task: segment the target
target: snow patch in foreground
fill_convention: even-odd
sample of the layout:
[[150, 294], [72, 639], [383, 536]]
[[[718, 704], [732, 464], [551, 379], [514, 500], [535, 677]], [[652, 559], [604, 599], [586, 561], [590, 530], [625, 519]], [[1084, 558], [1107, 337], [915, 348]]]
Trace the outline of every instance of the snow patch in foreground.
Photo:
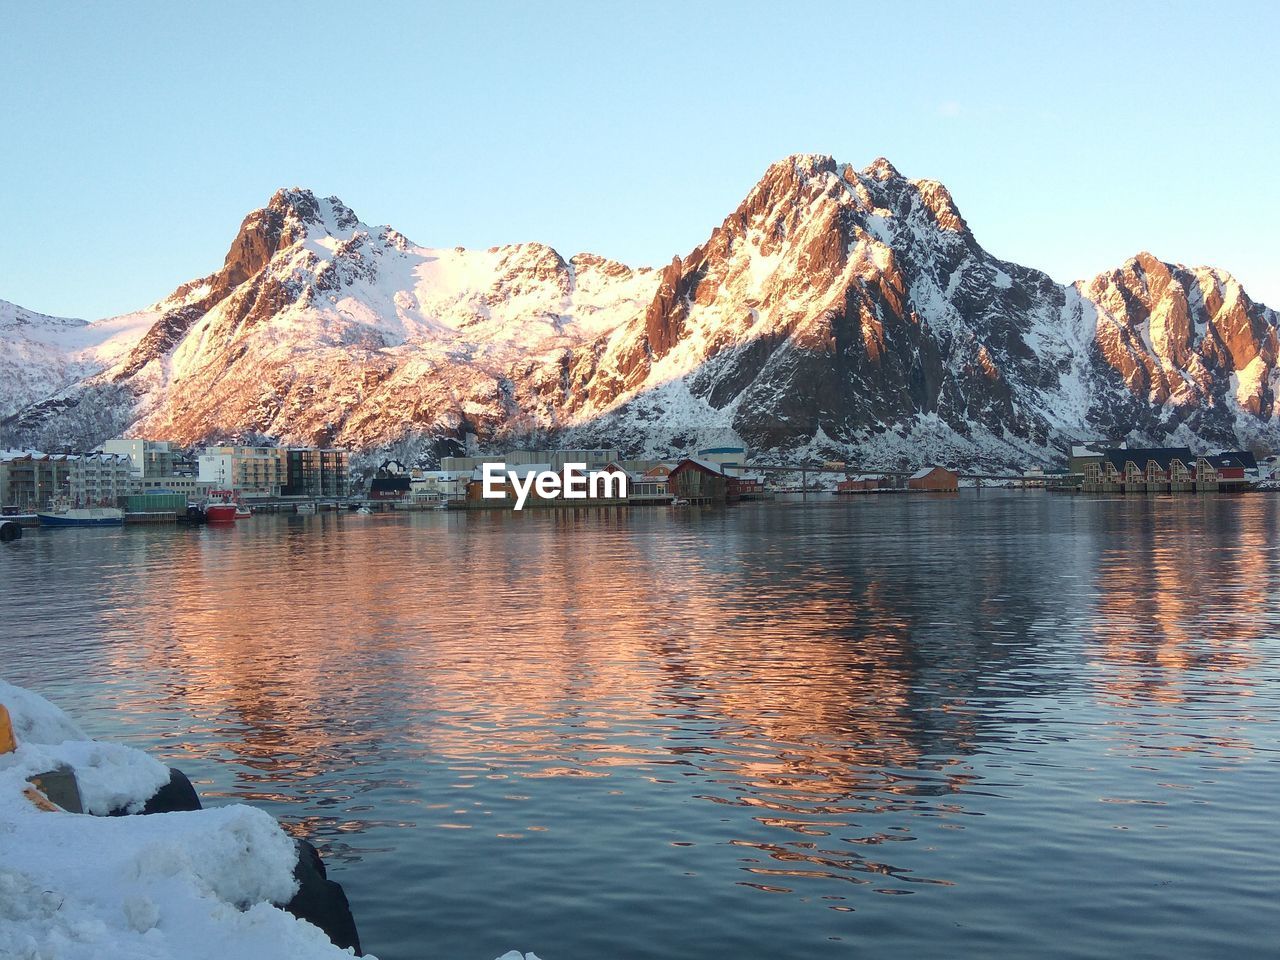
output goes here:
[[[97, 813], [120, 807], [138, 809], [168, 778], [168, 769], [142, 752], [129, 747], [90, 740], [64, 713], [35, 694], [0, 680], [0, 700], [9, 710], [19, 746], [0, 759], [0, 956], [25, 960], [170, 960], [221, 960], [230, 956], [242, 960], [321, 960], [352, 955], [334, 946], [323, 932], [272, 904], [287, 902], [296, 891], [294, 842], [266, 812], [238, 804], [209, 810], [131, 817], [107, 817], [38, 811], [23, 795], [28, 777], [64, 763], [75, 770], [87, 810]], [[513, 951], [500, 960], [537, 960]]]

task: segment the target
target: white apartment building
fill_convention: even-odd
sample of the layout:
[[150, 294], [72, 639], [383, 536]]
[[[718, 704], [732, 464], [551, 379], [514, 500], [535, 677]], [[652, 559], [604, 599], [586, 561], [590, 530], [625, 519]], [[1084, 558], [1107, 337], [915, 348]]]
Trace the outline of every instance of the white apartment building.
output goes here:
[[173, 476], [177, 451], [176, 445], [168, 441], [138, 439], [119, 438], [105, 441], [100, 448], [103, 453], [127, 456], [131, 461], [134, 478], [141, 480], [150, 480], [156, 478], [167, 478]]
[[203, 484], [208, 483], [212, 488], [233, 490], [245, 497], [277, 497], [288, 481], [287, 473], [286, 452], [283, 448], [225, 445], [205, 448], [198, 458], [198, 481]]
[[138, 492], [141, 486], [134, 474], [132, 461], [129, 456], [110, 453], [91, 453], [71, 460], [69, 471], [69, 494], [73, 503], [86, 506], [100, 505], [117, 506], [119, 499]]

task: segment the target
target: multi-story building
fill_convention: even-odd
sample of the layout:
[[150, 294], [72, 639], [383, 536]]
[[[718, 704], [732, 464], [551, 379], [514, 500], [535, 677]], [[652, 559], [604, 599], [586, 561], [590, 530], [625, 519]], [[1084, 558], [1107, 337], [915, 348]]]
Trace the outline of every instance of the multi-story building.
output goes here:
[[233, 445], [205, 447], [198, 459], [198, 480], [219, 489], [230, 489], [247, 498], [263, 498], [279, 496], [282, 488], [288, 484], [286, 452], [283, 448]]
[[118, 438], [104, 442], [99, 449], [104, 453], [122, 455], [130, 459], [134, 477], [141, 481], [169, 478], [175, 474], [175, 462], [179, 454], [176, 445], [168, 441]]
[[207, 481], [201, 481], [194, 475], [187, 475], [178, 474], [168, 477], [147, 479], [141, 482], [141, 492], [145, 494], [155, 492], [160, 493], [169, 492], [183, 494], [190, 500], [203, 499], [218, 485]]
[[140, 491], [140, 480], [136, 477], [132, 460], [128, 455], [102, 452], [84, 455], [70, 460], [69, 479], [69, 495], [72, 502], [82, 506], [117, 506], [120, 500]]
[[280, 493], [285, 496], [304, 496], [328, 498], [344, 498], [350, 493], [350, 480], [349, 452], [340, 449], [288, 448], [285, 452], [286, 481]]
[[35, 451], [0, 451], [0, 506], [15, 507], [24, 513], [48, 507], [54, 498], [68, 496], [70, 491], [69, 478], [74, 456], [57, 454], [49, 455]]

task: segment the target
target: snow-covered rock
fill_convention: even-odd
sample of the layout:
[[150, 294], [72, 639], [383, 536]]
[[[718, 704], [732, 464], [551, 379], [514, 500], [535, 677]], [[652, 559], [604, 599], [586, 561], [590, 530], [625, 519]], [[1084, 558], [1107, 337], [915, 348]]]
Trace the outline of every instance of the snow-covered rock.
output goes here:
[[[168, 769], [141, 752], [124, 746], [92, 741], [61, 711], [36, 694], [0, 680], [0, 701], [10, 713], [18, 743], [16, 751], [0, 755], [0, 956], [17, 960], [100, 960], [119, 957], [134, 960], [322, 960], [353, 955], [334, 946], [322, 931], [272, 904], [288, 902], [296, 891], [296, 844], [267, 813], [241, 804], [193, 812], [130, 817], [109, 817], [38, 811], [23, 794], [29, 777], [64, 763], [74, 770], [88, 811], [99, 813], [117, 807], [138, 807], [168, 780]], [[522, 960], [514, 952], [502, 960]]]

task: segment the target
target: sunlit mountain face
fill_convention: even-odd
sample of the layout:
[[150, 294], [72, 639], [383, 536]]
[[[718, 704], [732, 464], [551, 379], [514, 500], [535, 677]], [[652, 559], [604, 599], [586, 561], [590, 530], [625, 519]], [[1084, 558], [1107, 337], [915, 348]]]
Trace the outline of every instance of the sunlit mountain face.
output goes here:
[[245, 219], [222, 267], [133, 314], [89, 323], [49, 317], [0, 303], [3, 433], [10, 443], [82, 446], [125, 431], [187, 443], [236, 436], [397, 451], [429, 460], [472, 434], [496, 446], [554, 442], [616, 445], [628, 453], [660, 455], [687, 447], [700, 430], [733, 429], [754, 448], [886, 465], [933, 461], [1002, 465], [1052, 456], [1069, 436], [1127, 436], [1136, 443], [1277, 447], [1277, 313], [1257, 303], [1223, 270], [1166, 264], [1146, 252], [1097, 277], [1064, 287], [1035, 270], [997, 259], [982, 249], [943, 184], [905, 177], [883, 158], [859, 171], [825, 156], [797, 155], [776, 163], [704, 243], [659, 269], [634, 268], [590, 253], [567, 257], [538, 242], [477, 250], [421, 247], [391, 228], [366, 226], [340, 199], [283, 189]]

